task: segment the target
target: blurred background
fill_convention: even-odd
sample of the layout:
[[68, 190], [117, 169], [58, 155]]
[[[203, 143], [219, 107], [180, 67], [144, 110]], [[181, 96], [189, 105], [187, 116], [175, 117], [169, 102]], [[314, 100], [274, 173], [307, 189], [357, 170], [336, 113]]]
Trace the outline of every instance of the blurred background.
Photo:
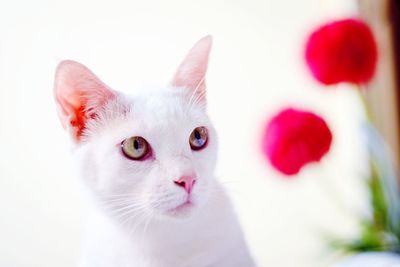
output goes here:
[[[105, 82], [113, 88], [128, 93], [138, 87], [167, 83], [185, 54], [196, 41], [207, 34], [213, 34], [214, 42], [208, 75], [208, 94], [209, 112], [220, 135], [220, 154], [218, 176], [232, 196], [251, 250], [259, 266], [302, 267], [316, 267], [329, 266], [340, 259], [340, 255], [327, 246], [327, 237], [352, 238], [358, 234], [360, 216], [368, 216], [370, 211], [364, 177], [368, 174], [368, 156], [359, 130], [365, 115], [357, 94], [350, 85], [341, 85], [339, 90], [331, 90], [313, 80], [304, 62], [304, 46], [309, 33], [318, 25], [330, 20], [359, 16], [370, 23], [378, 40], [380, 60], [376, 77], [368, 86], [372, 87], [368, 94], [376, 123], [391, 147], [395, 163], [399, 148], [397, 127], [396, 90], [393, 24], [387, 12], [388, 0], [300, 0], [266, 0], [142, 1], [45, 1], [16, 1], [0, 2], [0, 267], [61, 267], [74, 266], [78, 256], [81, 236], [85, 220], [85, 205], [80, 197], [79, 182], [74, 172], [68, 137], [58, 121], [52, 91], [55, 67], [62, 59], [72, 59], [87, 65]], [[327, 121], [334, 135], [331, 151], [320, 164], [307, 166], [299, 175], [290, 179], [275, 171], [261, 153], [260, 140], [264, 125], [275, 112], [287, 106], [302, 108], [318, 113]]]

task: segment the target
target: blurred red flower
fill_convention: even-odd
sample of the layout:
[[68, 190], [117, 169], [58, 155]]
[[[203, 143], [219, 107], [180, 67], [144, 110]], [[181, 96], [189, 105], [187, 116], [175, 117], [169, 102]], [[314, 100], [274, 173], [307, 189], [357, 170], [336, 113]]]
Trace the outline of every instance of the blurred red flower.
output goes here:
[[368, 82], [373, 76], [375, 71], [377, 59], [377, 46], [372, 32], [368, 25], [359, 20], [351, 19], [346, 19], [327, 24], [319, 28], [311, 34], [306, 45], [305, 57], [308, 65], [316, 79], [323, 83], [328, 85], [343, 82], [348, 82], [358, 84]]
[[293, 175], [298, 173], [303, 166], [311, 162], [317, 162], [329, 151], [332, 140], [332, 134], [325, 121], [314, 113], [289, 108], [283, 110], [271, 119], [267, 125], [263, 134], [262, 146], [264, 154], [269, 160], [273, 166], [281, 172], [287, 175]]

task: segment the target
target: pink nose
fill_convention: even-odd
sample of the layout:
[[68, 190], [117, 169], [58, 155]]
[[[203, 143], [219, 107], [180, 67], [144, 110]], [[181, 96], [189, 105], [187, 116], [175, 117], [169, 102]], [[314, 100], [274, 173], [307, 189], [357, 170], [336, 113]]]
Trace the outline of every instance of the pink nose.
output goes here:
[[173, 182], [179, 186], [184, 188], [186, 192], [190, 194], [194, 185], [196, 180], [194, 176], [183, 176]]

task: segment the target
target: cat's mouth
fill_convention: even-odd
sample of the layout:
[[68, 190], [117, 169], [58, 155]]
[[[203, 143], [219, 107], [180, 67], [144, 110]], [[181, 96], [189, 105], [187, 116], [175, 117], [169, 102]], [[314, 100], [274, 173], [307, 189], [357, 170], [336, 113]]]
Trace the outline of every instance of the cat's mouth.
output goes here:
[[193, 208], [194, 205], [192, 201], [188, 199], [184, 203], [180, 204], [177, 206], [173, 208], [168, 210], [168, 212], [173, 214], [182, 213], [186, 213]]

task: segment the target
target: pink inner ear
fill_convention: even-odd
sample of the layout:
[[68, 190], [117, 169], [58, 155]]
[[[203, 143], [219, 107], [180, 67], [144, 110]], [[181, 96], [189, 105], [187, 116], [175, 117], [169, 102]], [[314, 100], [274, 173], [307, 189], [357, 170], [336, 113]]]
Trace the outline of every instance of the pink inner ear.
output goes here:
[[88, 119], [94, 118], [99, 107], [104, 106], [107, 101], [114, 97], [114, 92], [110, 89], [87, 68], [81, 64], [70, 60], [61, 62], [57, 68], [54, 91], [57, 105], [58, 105], [59, 117], [64, 128], [72, 130], [73, 138], [78, 141], [82, 135], [84, 129]]
[[172, 81], [170, 85], [177, 87], [185, 87], [191, 90], [197, 90], [196, 94], [197, 93], [202, 93], [205, 89], [205, 77], [207, 69], [208, 63], [209, 54], [211, 49], [212, 43], [212, 36], [206, 36], [197, 42], [189, 52], [181, 64], [178, 68]]

